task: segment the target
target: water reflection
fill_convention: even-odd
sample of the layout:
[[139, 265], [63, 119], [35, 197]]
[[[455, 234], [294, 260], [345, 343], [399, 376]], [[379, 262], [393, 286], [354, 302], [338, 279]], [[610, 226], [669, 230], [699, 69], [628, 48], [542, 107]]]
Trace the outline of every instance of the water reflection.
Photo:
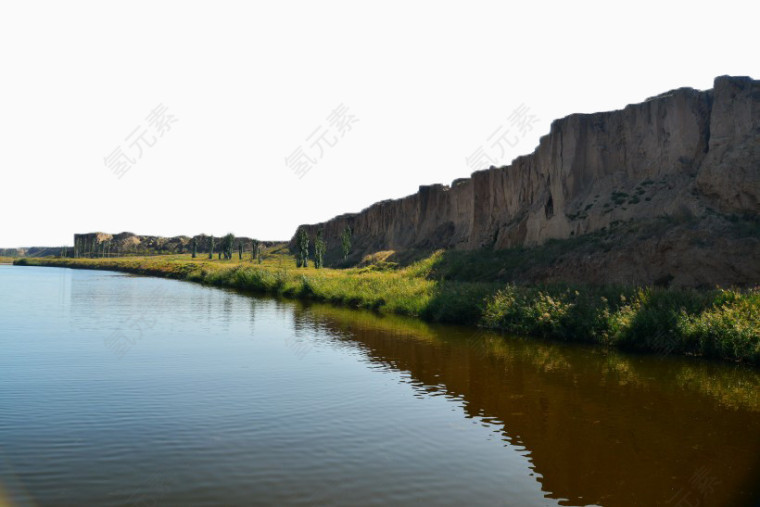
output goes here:
[[408, 373], [409, 383], [422, 396], [442, 395], [459, 399], [468, 417], [496, 428], [508, 444], [524, 447], [543, 490], [562, 504], [645, 505], [744, 505], [756, 500], [760, 447], [760, 372], [736, 366], [677, 358], [608, 354], [600, 349], [503, 337], [495, 334], [452, 327], [431, 326], [421, 322], [319, 305], [297, 305], [293, 315], [298, 327], [357, 347], [378, 366]]

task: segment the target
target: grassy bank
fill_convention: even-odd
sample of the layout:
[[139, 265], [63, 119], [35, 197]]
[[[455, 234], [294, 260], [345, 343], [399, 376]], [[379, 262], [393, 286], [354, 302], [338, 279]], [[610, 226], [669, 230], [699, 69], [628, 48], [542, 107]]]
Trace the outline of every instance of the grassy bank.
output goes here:
[[430, 321], [478, 325], [511, 333], [569, 341], [585, 341], [623, 349], [669, 354], [690, 354], [760, 364], [760, 289], [738, 290], [682, 290], [659, 288], [564, 286], [527, 287], [479, 280], [463, 275], [458, 278], [440, 277], [441, 253], [434, 254], [403, 268], [373, 265], [346, 269], [297, 269], [293, 258], [284, 251], [267, 252], [262, 262], [191, 259], [189, 255], [103, 259], [17, 259], [17, 265], [40, 265], [112, 270], [186, 280], [296, 298], [303, 298], [418, 317]]

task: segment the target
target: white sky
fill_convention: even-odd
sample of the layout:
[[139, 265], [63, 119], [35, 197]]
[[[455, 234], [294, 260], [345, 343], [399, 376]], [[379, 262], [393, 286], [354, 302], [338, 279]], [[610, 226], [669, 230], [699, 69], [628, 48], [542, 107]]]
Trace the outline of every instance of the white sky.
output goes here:
[[[711, 88], [714, 76], [726, 74], [760, 77], [756, 18], [752, 2], [520, 2], [385, 1], [381, 2], [159, 2], [153, 1], [101, 2], [0, 2], [0, 247], [72, 244], [72, 233], [97, 231], [163, 235], [232, 233], [264, 239], [289, 239], [298, 224], [322, 221], [341, 213], [358, 211], [377, 201], [415, 193], [420, 184], [446, 183], [473, 172], [466, 160], [480, 145], [501, 165], [533, 150], [553, 119], [573, 113], [615, 109], [677, 87]], [[503, 154], [488, 138], [523, 103], [538, 120], [524, 136], [512, 132]], [[142, 156], [132, 143], [147, 125], [146, 116], [161, 103], [176, 120], [162, 137], [146, 135]], [[318, 162], [299, 180], [284, 161], [299, 145]], [[104, 158], [120, 146], [136, 163], [119, 179], [105, 164]], [[356, 120], [341, 138], [326, 118], [341, 103]], [[307, 137], [319, 127], [330, 133], [322, 155]]]

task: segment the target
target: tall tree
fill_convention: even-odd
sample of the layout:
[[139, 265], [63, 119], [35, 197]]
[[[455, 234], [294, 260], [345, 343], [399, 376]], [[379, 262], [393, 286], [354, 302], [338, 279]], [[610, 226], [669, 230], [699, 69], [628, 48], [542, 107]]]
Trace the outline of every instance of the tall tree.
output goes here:
[[323, 265], [323, 261], [326, 250], [326, 243], [323, 236], [323, 231], [321, 228], [317, 233], [316, 238], [314, 242], [314, 260], [315, 268], [320, 269]]
[[309, 241], [308, 235], [305, 228], [301, 227], [298, 231], [297, 236], [297, 267], [308, 267]]
[[221, 246], [221, 250], [226, 260], [230, 260], [232, 257], [232, 253], [234, 246], [234, 242], [235, 236], [231, 233], [229, 233], [223, 237]]
[[192, 243], [192, 258], [196, 258], [197, 256], [197, 239], [194, 237], [193, 236]]
[[344, 262], [346, 260], [351, 250], [351, 246], [352, 232], [351, 228], [347, 225], [346, 225], [341, 235], [341, 243]]
[[251, 240], [252, 246], [251, 262], [252, 262], [256, 259], [257, 259], [259, 251], [259, 244], [258, 240], [254, 239]]
[[243, 256], [243, 245], [241, 240], [238, 244], [239, 261], [240, 260], [242, 260]]
[[214, 247], [214, 239], [213, 235], [211, 235], [209, 241], [209, 252], [208, 257], [209, 259], [213, 259]]

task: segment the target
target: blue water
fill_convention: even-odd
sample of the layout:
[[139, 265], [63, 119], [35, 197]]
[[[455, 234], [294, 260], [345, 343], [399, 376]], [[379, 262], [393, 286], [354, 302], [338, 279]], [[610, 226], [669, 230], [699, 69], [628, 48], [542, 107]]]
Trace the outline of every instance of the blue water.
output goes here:
[[409, 372], [373, 359], [366, 346], [351, 339], [351, 331], [331, 328], [297, 304], [258, 298], [190, 283], [105, 272], [54, 268], [0, 266], [0, 505], [99, 505], [410, 504], [555, 505], [561, 496], [543, 490], [525, 447], [505, 441], [500, 425], [466, 413], [467, 400], [442, 388], [425, 393]]

